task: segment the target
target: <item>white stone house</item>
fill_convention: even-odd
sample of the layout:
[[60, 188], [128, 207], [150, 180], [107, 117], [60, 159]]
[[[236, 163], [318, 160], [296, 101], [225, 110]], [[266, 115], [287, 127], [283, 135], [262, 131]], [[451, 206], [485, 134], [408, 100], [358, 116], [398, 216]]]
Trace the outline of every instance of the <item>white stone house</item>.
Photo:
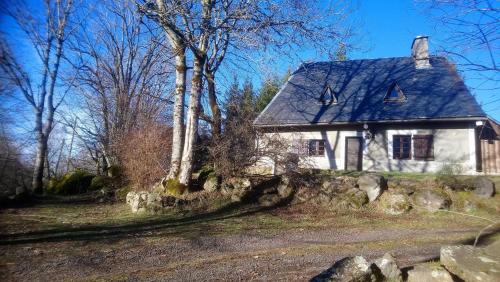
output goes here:
[[[287, 153], [298, 156], [300, 166], [308, 168], [343, 170], [424, 172], [436, 172], [445, 166], [451, 166], [465, 174], [474, 174], [482, 171], [482, 164], [480, 139], [485, 125], [497, 124], [488, 118], [469, 91], [452, 63], [442, 57], [428, 56], [428, 37], [420, 36], [413, 41], [410, 57], [306, 63], [301, 65], [290, 77], [270, 103], [256, 119], [253, 124], [263, 133], [257, 143], [260, 148], [265, 148], [269, 140], [278, 138], [288, 144]], [[263, 155], [259, 164], [277, 170], [272, 157]], [[500, 132], [494, 131], [488, 137], [497, 143]], [[494, 155], [500, 173], [500, 148]]]

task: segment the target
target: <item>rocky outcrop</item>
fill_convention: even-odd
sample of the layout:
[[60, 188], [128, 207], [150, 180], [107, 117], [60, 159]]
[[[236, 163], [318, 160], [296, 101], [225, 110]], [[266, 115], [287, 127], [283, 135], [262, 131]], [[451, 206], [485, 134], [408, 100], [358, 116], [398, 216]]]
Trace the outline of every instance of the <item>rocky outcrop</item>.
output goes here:
[[251, 182], [248, 178], [238, 177], [233, 177], [226, 180], [226, 184], [231, 187], [235, 190], [247, 190], [251, 188]]
[[380, 175], [374, 174], [367, 174], [360, 176], [357, 183], [360, 190], [365, 191], [367, 194], [370, 202], [371, 202], [377, 199], [387, 187], [387, 183], [384, 177]]
[[368, 262], [364, 257], [360, 256], [353, 257], [347, 257], [336, 262], [334, 265], [315, 277], [309, 280], [315, 282], [330, 281], [355, 282], [353, 281], [362, 282], [381, 281], [382, 275], [379, 270], [375, 265]]
[[402, 276], [401, 270], [399, 268], [396, 262], [394, 257], [389, 253], [386, 253], [382, 258], [376, 259], [374, 263], [380, 270], [386, 281], [397, 282], [403, 281]]
[[258, 199], [260, 206], [265, 207], [269, 207], [273, 206], [277, 204], [281, 201], [281, 197], [277, 194], [265, 194]]
[[205, 191], [212, 192], [216, 191], [219, 187], [219, 183], [217, 177], [215, 176], [209, 176], [203, 184], [203, 188]]
[[126, 199], [126, 203], [130, 206], [133, 213], [143, 213], [148, 211], [148, 209], [153, 208], [153, 206], [161, 205], [161, 198], [158, 194], [145, 192], [138, 192], [132, 191], [127, 194]]
[[126, 198], [126, 203], [130, 206], [133, 213], [144, 213], [146, 212], [156, 214], [160, 213], [166, 209], [185, 204], [186, 201], [170, 196], [162, 196], [159, 194], [142, 191], [138, 192], [132, 191], [127, 193]]
[[495, 192], [495, 184], [491, 180], [486, 177], [482, 176], [478, 177], [474, 180], [474, 193], [479, 196], [484, 197], [490, 197], [494, 196]]
[[412, 270], [408, 271], [408, 277], [407, 281], [410, 282], [452, 282], [454, 281], [452, 277], [448, 271], [441, 266], [437, 265], [425, 264], [421, 264], [415, 266]]
[[395, 215], [399, 215], [405, 213], [411, 209], [411, 203], [409, 198], [406, 194], [399, 192], [385, 192], [379, 199], [379, 205], [384, 212], [388, 214]]
[[441, 248], [440, 255], [441, 264], [445, 266], [447, 270], [465, 281], [476, 281], [487, 282], [500, 281], [500, 241], [486, 247], [476, 248], [467, 245], [457, 246], [445, 246]]
[[413, 194], [413, 202], [414, 206], [428, 211], [433, 212], [437, 211], [441, 209], [447, 209], [451, 206], [451, 201], [449, 197], [443, 192], [439, 192], [432, 190], [427, 189], [425, 190], [419, 190]]

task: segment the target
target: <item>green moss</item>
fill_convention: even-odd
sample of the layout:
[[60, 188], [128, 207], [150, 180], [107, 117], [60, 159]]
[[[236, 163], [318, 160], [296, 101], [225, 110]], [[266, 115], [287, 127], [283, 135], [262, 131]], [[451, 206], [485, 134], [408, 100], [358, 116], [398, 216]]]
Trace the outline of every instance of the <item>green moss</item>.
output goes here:
[[164, 182], [164, 184], [165, 190], [167, 194], [176, 197], [182, 195], [186, 189], [186, 186], [182, 184], [176, 179], [169, 179]]
[[199, 185], [203, 185], [206, 181], [208, 178], [215, 177], [216, 175], [214, 170], [212, 166], [208, 165], [206, 165], [202, 167], [202, 168], [199, 172], [198, 178], [197, 180]]
[[82, 170], [76, 170], [66, 174], [58, 179], [51, 179], [47, 187], [47, 192], [52, 194], [69, 195], [79, 194], [84, 193], [88, 191], [92, 181], [94, 175]]
[[110, 186], [110, 180], [112, 180], [105, 176], [98, 175], [94, 177], [93, 177], [89, 187], [89, 191], [96, 191], [106, 187]]
[[115, 191], [115, 196], [116, 200], [121, 202], [125, 202], [127, 194], [132, 190], [131, 186], [127, 186], [120, 188]]

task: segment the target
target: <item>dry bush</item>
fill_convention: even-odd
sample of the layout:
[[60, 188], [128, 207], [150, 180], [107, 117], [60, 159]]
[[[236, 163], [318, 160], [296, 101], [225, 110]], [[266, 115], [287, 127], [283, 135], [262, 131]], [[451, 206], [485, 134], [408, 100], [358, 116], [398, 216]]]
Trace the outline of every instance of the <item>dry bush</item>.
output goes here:
[[171, 127], [156, 123], [149, 123], [138, 128], [134, 129], [128, 134], [120, 139], [118, 152], [123, 168], [123, 172], [125, 177], [136, 190], [150, 190], [153, 184], [157, 182], [168, 173], [171, 149]]

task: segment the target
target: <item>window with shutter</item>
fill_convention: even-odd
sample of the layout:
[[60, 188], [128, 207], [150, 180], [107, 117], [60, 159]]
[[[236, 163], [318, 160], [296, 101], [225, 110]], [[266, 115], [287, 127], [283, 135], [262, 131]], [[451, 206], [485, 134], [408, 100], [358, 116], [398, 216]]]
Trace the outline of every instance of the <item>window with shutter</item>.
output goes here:
[[393, 159], [410, 159], [411, 157], [411, 135], [393, 135]]
[[415, 135], [413, 136], [414, 158], [416, 160], [433, 160], [434, 158], [433, 145], [433, 135]]
[[324, 156], [325, 150], [325, 140], [309, 140], [308, 146], [309, 148], [309, 156]]

